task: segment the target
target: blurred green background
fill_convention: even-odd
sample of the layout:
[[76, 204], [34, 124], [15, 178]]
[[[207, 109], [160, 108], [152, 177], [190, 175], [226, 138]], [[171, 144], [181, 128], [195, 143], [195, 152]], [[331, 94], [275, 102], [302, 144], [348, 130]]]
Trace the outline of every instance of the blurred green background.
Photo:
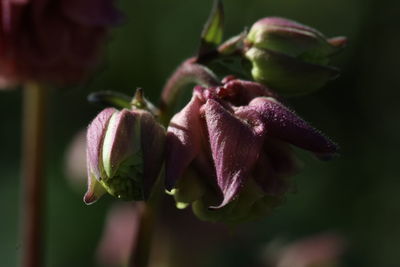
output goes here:
[[[225, 38], [238, 33], [261, 17], [273, 15], [287, 17], [319, 29], [328, 36], [344, 35], [349, 38], [349, 46], [331, 62], [342, 69], [342, 76], [318, 92], [308, 96], [288, 99], [288, 103], [304, 118], [327, 134], [341, 146], [341, 156], [330, 162], [319, 162], [306, 153], [299, 153], [305, 169], [295, 177], [297, 192], [289, 195], [285, 204], [264, 220], [243, 225], [234, 230], [228, 240], [214, 242], [210, 237], [209, 252], [192, 259], [202, 266], [260, 266], [260, 254], [268, 243], [278, 238], [290, 241], [327, 231], [339, 232], [347, 241], [347, 248], [342, 260], [344, 266], [400, 266], [400, 178], [398, 165], [400, 142], [400, 74], [400, 2], [389, 0], [338, 0], [332, 1], [310, 0], [225, 0]], [[48, 117], [47, 152], [46, 257], [47, 266], [96, 266], [94, 256], [108, 208], [117, 201], [108, 196], [88, 208], [82, 201], [85, 185], [78, 189], [72, 187], [65, 174], [65, 154], [74, 135], [88, 124], [101, 108], [87, 104], [86, 97], [91, 91], [114, 90], [132, 95], [137, 86], [143, 87], [148, 98], [155, 102], [167, 77], [181, 61], [194, 53], [199, 43], [199, 33], [212, 5], [211, 1], [187, 0], [125, 0], [119, 2], [120, 9], [125, 13], [125, 22], [111, 33], [105, 61], [89, 81], [77, 87], [51, 90]], [[0, 132], [1, 147], [0, 212], [0, 266], [16, 266], [20, 246], [18, 235], [20, 167], [21, 90], [1, 91], [0, 103], [2, 128]], [[207, 235], [218, 235], [212, 224], [204, 234], [203, 241], [207, 242]], [[176, 238], [180, 239], [180, 231], [170, 224]]]

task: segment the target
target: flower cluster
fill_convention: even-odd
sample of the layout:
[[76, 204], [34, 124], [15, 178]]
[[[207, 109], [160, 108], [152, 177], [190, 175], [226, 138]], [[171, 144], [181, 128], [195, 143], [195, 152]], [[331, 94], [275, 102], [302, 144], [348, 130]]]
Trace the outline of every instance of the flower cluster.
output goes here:
[[[192, 207], [194, 213], [203, 220], [234, 223], [254, 219], [269, 213], [273, 208], [280, 204], [291, 187], [290, 179], [300, 168], [291, 146], [309, 151], [321, 159], [328, 159], [338, 151], [337, 145], [285, 106], [279, 95], [293, 95], [307, 93], [320, 87], [339, 72], [328, 65], [328, 58], [345, 44], [345, 38], [328, 39], [316, 30], [293, 21], [275, 17], [263, 19], [255, 23], [246, 36], [240, 35], [220, 45], [222, 34], [220, 27], [222, 16], [221, 10], [216, 10], [202, 34], [202, 41], [198, 56], [185, 60], [167, 83], [162, 93], [161, 120], [169, 126], [166, 133], [147, 109], [155, 114], [153, 105], [149, 103], [120, 111], [108, 108], [101, 112], [89, 127], [87, 138], [89, 189], [85, 196], [85, 203], [92, 203], [104, 190], [121, 199], [145, 200], [148, 196], [165, 160], [165, 186], [168, 193], [174, 196], [178, 208]], [[251, 66], [249, 75], [240, 78], [230, 75], [221, 80], [223, 75], [211, 64], [239, 58]], [[193, 89], [191, 100], [171, 118], [169, 114], [174, 110], [181, 90], [192, 81], [198, 84]], [[137, 102], [133, 101], [122, 105], [125, 107]], [[244, 67], [239, 73], [246, 73]]]
[[271, 92], [263, 85], [253, 82], [238, 80], [231, 77], [224, 79], [221, 86], [207, 88], [198, 86], [194, 89], [191, 101], [177, 114], [171, 120], [167, 133], [166, 156], [166, 175], [167, 189], [171, 190], [181, 208], [192, 203], [194, 212], [200, 217], [209, 220], [220, 221], [220, 220], [236, 222], [263, 215], [280, 202], [289, 188], [288, 178], [295, 173], [298, 168], [296, 160], [291, 149], [290, 144], [312, 152], [319, 157], [326, 158], [337, 152], [337, 146], [273, 97]]

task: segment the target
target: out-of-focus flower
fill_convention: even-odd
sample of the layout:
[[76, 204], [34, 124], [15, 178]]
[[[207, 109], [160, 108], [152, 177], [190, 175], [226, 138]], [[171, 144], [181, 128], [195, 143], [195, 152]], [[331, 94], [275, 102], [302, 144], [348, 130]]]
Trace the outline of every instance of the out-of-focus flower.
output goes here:
[[84, 77], [88, 71], [92, 70], [99, 61], [98, 57], [109, 26], [114, 25], [120, 21], [120, 15], [113, 6], [114, 0], [59, 0], [55, 1], [47, 0], [1, 0], [0, 10], [0, 86], [5, 86], [28, 81], [35, 81], [61, 83], [78, 81]]
[[173, 117], [168, 128], [167, 136], [166, 175], [167, 189], [172, 190], [179, 207], [184, 207], [191, 204], [196, 215], [206, 220], [235, 222], [250, 219], [264, 215], [281, 202], [285, 192], [289, 189], [288, 177], [292, 176], [298, 168], [290, 144], [312, 152], [320, 157], [328, 157], [337, 151], [337, 146], [274, 98], [268, 89], [260, 84], [230, 78], [224, 80], [222, 86], [209, 88], [196, 87], [191, 100], [180, 112]]
[[315, 90], [323, 86], [324, 84], [338, 75], [338, 69], [326, 65], [329, 63], [329, 58], [346, 44], [346, 38], [340, 37], [328, 39], [321, 33], [314, 29], [296, 22], [287, 19], [276, 17], [267, 17], [256, 22], [251, 28], [245, 40], [245, 55], [252, 63], [252, 75], [255, 80], [269, 86], [273, 89], [280, 93], [288, 95], [304, 94]]
[[86, 128], [76, 133], [70, 143], [65, 154], [65, 175], [71, 185], [74, 189], [81, 190], [85, 187], [87, 174], [86, 167]]
[[265, 254], [264, 259], [267, 265], [265, 266], [288, 267], [334, 267], [339, 266], [340, 257], [344, 250], [345, 242], [342, 237], [331, 233], [325, 233], [315, 236], [305, 238], [281, 247], [274, 245], [268, 247]]
[[163, 162], [165, 134], [164, 128], [156, 122], [152, 114], [148, 111], [137, 109], [130, 110], [126, 109], [119, 111], [113, 108], [107, 108], [100, 113], [92, 122], [88, 127], [87, 136], [87, 155], [88, 189], [84, 197], [85, 203], [90, 204], [97, 200], [105, 191], [114, 196], [126, 200], [142, 200], [147, 199], [158, 176]]
[[140, 220], [140, 216], [142, 212], [142, 205], [135, 205], [131, 203], [121, 203], [117, 205], [114, 205], [108, 213], [106, 222], [102, 237], [98, 246], [96, 256], [98, 262], [103, 266], [125, 266], [128, 262], [130, 254], [133, 249], [133, 246], [136, 246], [135, 240], [138, 234]]

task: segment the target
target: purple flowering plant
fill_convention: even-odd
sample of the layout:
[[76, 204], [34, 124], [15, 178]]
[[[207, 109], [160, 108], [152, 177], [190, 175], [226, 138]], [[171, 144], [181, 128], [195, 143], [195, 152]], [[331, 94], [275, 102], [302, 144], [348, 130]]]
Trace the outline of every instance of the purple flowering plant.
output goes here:
[[[173, 198], [178, 209], [191, 208], [195, 216], [201, 220], [232, 225], [265, 217], [284, 201], [285, 197], [293, 188], [293, 176], [301, 170], [294, 147], [310, 152], [318, 159], [328, 160], [338, 153], [338, 146], [287, 106], [285, 97], [310, 94], [339, 76], [339, 69], [329, 65], [330, 59], [346, 45], [346, 37], [329, 38], [317, 30], [286, 18], [268, 17], [260, 19], [249, 28], [230, 38], [223, 39], [224, 12], [221, 0], [215, 0], [213, 8], [200, 36], [200, 45], [195, 55], [183, 61], [168, 79], [160, 93], [160, 100], [157, 105], [146, 99], [143, 89], [138, 88], [133, 98], [113, 91], [91, 93], [88, 101], [106, 106], [89, 124], [86, 134], [87, 191], [82, 200], [90, 205], [107, 193], [117, 199], [137, 202], [131, 231], [125, 231], [124, 226], [113, 228], [106, 248], [110, 247], [124, 258], [123, 266], [127, 264], [127, 251], [131, 250], [128, 266], [147, 267], [155, 216], [168, 204], [163, 197]], [[46, 97], [48, 86], [76, 84], [86, 79], [102, 60], [101, 55], [111, 27], [119, 24], [122, 16], [115, 6], [115, 0], [0, 0], [0, 89], [24, 87], [24, 107], [22, 176], [21, 237], [22, 266], [32, 267], [43, 266], [42, 253], [43, 243], [42, 224], [44, 201], [44, 169]], [[184, 95], [191, 95], [191, 99], [185, 99]]]
[[[223, 9], [221, 1], [215, 1], [214, 7], [201, 35], [200, 47], [196, 55], [184, 61], [169, 78], [162, 90], [160, 105], [153, 104], [144, 97], [143, 92], [140, 88], [133, 99], [113, 92], [97, 92], [89, 96], [90, 102], [99, 102], [109, 107], [99, 113], [89, 126], [87, 132], [87, 158], [88, 188], [84, 198], [85, 203], [91, 204], [106, 192], [123, 200], [145, 201], [149, 213], [154, 213], [164, 192], [173, 196], [179, 209], [190, 207], [200, 220], [233, 224], [264, 217], [284, 201], [285, 196], [293, 187], [292, 177], [301, 169], [293, 146], [310, 152], [319, 159], [326, 160], [338, 153], [338, 146], [285, 105], [285, 96], [293, 96], [311, 93], [339, 75], [339, 69], [328, 65], [331, 57], [346, 45], [346, 37], [327, 38], [317, 30], [286, 18], [268, 17], [257, 21], [251, 28], [223, 42]], [[181, 99], [188, 85], [192, 85], [192, 98], [185, 104]], [[143, 218], [147, 231], [151, 224], [148, 213], [144, 212]], [[144, 257], [133, 252], [133, 261]]]

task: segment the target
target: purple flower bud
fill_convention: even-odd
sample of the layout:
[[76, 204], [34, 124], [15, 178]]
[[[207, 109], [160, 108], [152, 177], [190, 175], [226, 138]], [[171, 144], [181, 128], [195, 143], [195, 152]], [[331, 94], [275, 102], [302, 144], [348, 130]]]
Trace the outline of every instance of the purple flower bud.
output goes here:
[[121, 16], [115, 9], [113, 0], [61, 0], [57, 1], [39, 0], [2, 0], [0, 10], [0, 82], [2, 86], [28, 81], [53, 82], [58, 83], [75, 82], [85, 77], [87, 73], [95, 67], [98, 62], [98, 57], [105, 39], [108, 28], [120, 21]]
[[321, 33], [314, 29], [296, 22], [287, 19], [276, 17], [267, 17], [256, 22], [250, 30], [245, 40], [245, 56], [252, 62], [252, 75], [255, 80], [268, 85], [280, 93], [288, 95], [292, 95], [308, 93], [321, 87], [328, 81], [338, 76], [338, 70], [332, 67], [326, 66], [329, 62], [330, 57], [344, 46], [347, 38], [339, 37], [328, 39]]
[[222, 86], [210, 88], [196, 87], [191, 100], [184, 109], [173, 117], [168, 128], [166, 146], [166, 175], [167, 189], [172, 191], [180, 207], [191, 204], [196, 215], [204, 220], [237, 222], [254, 218], [263, 215], [280, 203], [284, 195], [290, 188], [289, 177], [298, 171], [298, 163], [290, 147], [294, 145], [319, 155], [330, 155], [336, 153], [338, 147], [318, 131], [272, 97], [269, 89], [259, 83], [230, 79], [225, 79]]
[[156, 122], [153, 116], [148, 111], [136, 109], [132, 110], [124, 109], [120, 111], [113, 108], [107, 108], [98, 115], [89, 126], [87, 133], [87, 150], [88, 190], [84, 198], [85, 203], [89, 204], [95, 202], [105, 191], [114, 196], [126, 200], [140, 200], [147, 199], [154, 183], [157, 178], [163, 162], [163, 156], [165, 135], [163, 127]]

